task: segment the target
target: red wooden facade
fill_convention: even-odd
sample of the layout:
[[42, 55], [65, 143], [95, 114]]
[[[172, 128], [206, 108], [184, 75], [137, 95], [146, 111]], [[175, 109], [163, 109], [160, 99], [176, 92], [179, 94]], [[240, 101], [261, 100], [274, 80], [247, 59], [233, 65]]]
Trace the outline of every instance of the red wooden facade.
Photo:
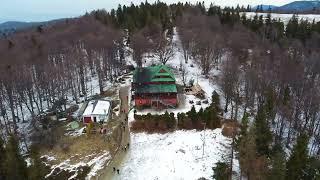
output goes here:
[[171, 106], [177, 106], [177, 94], [171, 94], [167, 95], [163, 94], [145, 94], [141, 95], [135, 95], [134, 99], [136, 107], [137, 106], [150, 106], [157, 107], [170, 105]]

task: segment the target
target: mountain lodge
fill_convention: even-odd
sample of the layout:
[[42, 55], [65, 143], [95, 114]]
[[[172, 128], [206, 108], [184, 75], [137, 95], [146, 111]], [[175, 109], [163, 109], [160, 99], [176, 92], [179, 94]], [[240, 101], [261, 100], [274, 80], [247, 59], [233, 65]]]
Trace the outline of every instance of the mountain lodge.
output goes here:
[[133, 74], [132, 91], [133, 96], [136, 107], [146, 107], [165, 108], [169, 108], [167, 107], [173, 108], [177, 106], [177, 88], [175, 83], [176, 81], [174, 75], [171, 71], [170, 68], [164, 65], [155, 65], [157, 66], [141, 67], [136, 69]]

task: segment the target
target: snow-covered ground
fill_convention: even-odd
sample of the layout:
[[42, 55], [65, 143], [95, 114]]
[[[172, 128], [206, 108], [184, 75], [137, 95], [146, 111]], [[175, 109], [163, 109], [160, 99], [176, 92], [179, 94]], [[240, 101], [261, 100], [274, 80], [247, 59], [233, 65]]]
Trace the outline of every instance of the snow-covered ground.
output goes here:
[[[231, 139], [223, 136], [221, 133], [221, 129], [214, 129], [216, 130], [196, 131], [176, 131], [172, 133], [162, 134], [147, 134], [143, 133], [131, 134], [131, 144], [127, 155], [125, 156], [124, 161], [120, 167], [120, 175], [116, 175], [112, 178], [115, 180], [129, 180], [133, 179], [138, 180], [148, 180], [152, 179], [163, 180], [194, 180], [203, 177], [210, 179], [213, 173], [212, 169], [218, 161], [226, 161], [230, 156], [231, 151], [230, 150]], [[203, 142], [202, 140], [205, 135], [204, 155], [203, 152]]]
[[[292, 18], [293, 14], [285, 14], [271, 13], [271, 17], [274, 19], [279, 19], [285, 23], [283, 24], [288, 24], [289, 20]], [[308, 20], [309, 22], [313, 22], [311, 21], [315, 20], [315, 22], [319, 22], [320, 20], [320, 15], [318, 14], [299, 14], [298, 17], [299, 19]], [[252, 18], [257, 14], [254, 12], [246, 12], [246, 16], [250, 18]], [[267, 15], [267, 13], [258, 13], [259, 17], [261, 15], [263, 15], [264, 19]]]
[[[106, 164], [111, 158], [111, 156], [108, 151], [104, 151], [103, 153], [97, 154], [88, 155], [88, 156], [82, 158], [82, 161], [76, 163], [72, 163], [72, 158], [73, 158], [78, 155], [73, 156], [66, 160], [58, 164], [56, 164], [50, 167], [51, 168], [51, 172], [45, 176], [48, 177], [52, 175], [57, 168], [62, 169], [70, 172], [74, 172], [74, 174], [68, 179], [72, 179], [76, 177], [77, 177], [78, 173], [77, 174], [77, 169], [82, 166], [87, 166], [91, 168], [89, 173], [86, 178], [86, 179], [90, 179], [95, 176], [96, 176], [98, 171], [102, 169], [104, 169], [102, 168], [108, 164]], [[52, 161], [56, 160], [55, 157], [44, 155], [43, 158], [46, 158], [49, 162]]]

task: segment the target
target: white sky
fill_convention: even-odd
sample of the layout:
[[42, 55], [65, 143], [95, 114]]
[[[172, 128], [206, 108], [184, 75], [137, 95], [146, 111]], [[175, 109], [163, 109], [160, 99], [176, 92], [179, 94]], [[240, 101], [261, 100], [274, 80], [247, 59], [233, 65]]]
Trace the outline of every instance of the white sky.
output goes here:
[[[12, 20], [19, 21], [43, 21], [60, 18], [78, 16], [95, 9], [100, 9], [104, 8], [108, 10], [112, 8], [116, 8], [120, 2], [122, 4], [129, 5], [131, 2], [139, 4], [140, 2], [144, 2], [146, 0], [1, 0], [0, 5], [0, 23], [6, 21]], [[226, 6], [247, 5], [249, 4], [253, 6], [260, 4], [283, 5], [287, 3], [294, 1], [292, 0], [204, 0], [205, 4], [209, 5], [212, 2], [217, 5]], [[174, 3], [179, 2], [174, 0], [161, 0], [168, 3]], [[198, 0], [188, 0], [188, 2], [195, 2]], [[154, 2], [154, 0], [150, 0], [147, 2]], [[185, 0], [181, 0], [181, 2], [186, 2]]]

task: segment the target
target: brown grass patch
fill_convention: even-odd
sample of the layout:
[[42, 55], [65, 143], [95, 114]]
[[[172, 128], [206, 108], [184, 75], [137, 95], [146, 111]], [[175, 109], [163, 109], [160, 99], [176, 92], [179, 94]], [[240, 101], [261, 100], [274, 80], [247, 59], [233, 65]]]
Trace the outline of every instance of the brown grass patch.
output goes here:
[[47, 154], [53, 156], [60, 162], [61, 162], [67, 159], [72, 159], [70, 160], [76, 162], [86, 156], [93, 154], [97, 154], [101, 153], [105, 150], [109, 150], [110, 148], [109, 143], [105, 142], [103, 138], [100, 134], [93, 134], [89, 136], [83, 135], [79, 137], [67, 137], [62, 139], [51, 149], [44, 149], [41, 154]]
[[111, 135], [100, 134], [99, 131], [99, 126], [95, 126], [98, 132], [94, 134], [83, 134], [77, 137], [68, 136], [64, 136], [65, 130], [64, 126], [57, 128], [54, 133], [58, 133], [60, 137], [55, 145], [51, 148], [47, 148], [43, 147], [40, 151], [41, 155], [46, 155], [53, 156], [57, 159], [55, 163], [64, 161], [70, 158], [71, 163], [76, 162], [83, 160], [86, 156], [90, 155], [95, 154], [95, 156], [100, 154], [105, 151], [109, 151], [112, 155], [116, 151], [118, 143], [121, 130], [118, 121], [112, 120], [106, 127], [108, 132], [112, 131]]

